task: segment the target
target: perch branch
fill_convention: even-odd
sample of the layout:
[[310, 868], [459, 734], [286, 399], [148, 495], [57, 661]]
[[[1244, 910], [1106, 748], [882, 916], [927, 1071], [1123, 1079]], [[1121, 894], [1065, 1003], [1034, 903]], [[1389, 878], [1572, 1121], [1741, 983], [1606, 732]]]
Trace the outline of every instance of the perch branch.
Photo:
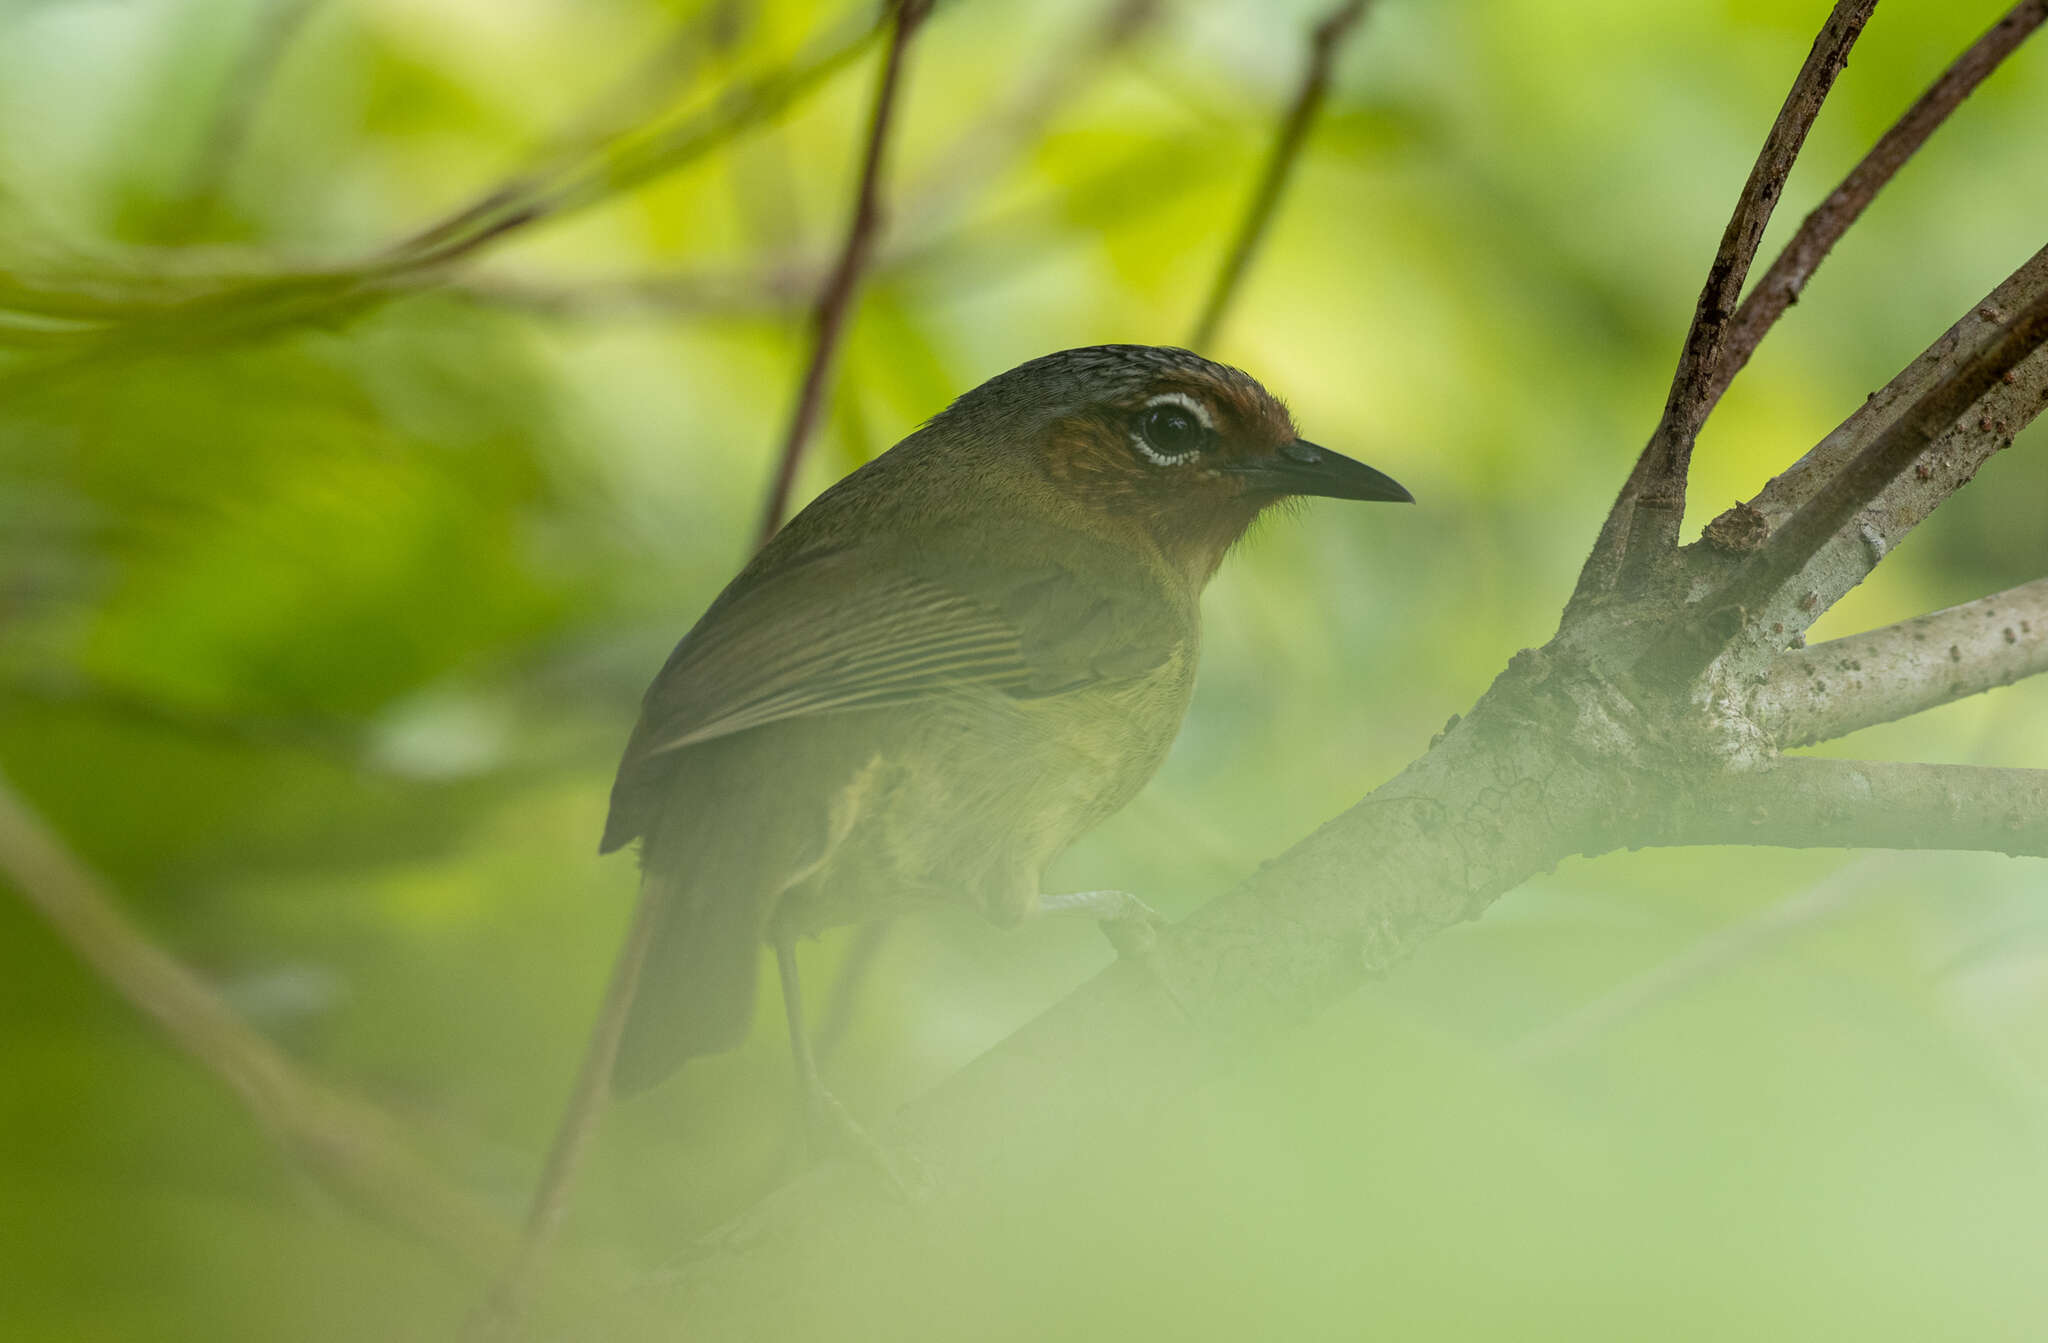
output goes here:
[[1826, 198], [1802, 222], [1798, 230], [1745, 299], [1726, 336], [1723, 352], [1706, 395], [1709, 412], [1786, 309], [1794, 303], [1829, 252], [1890, 180], [1991, 72], [2048, 18], [2048, 0], [2022, 0], [1964, 51], [1935, 81]]
[[860, 280], [881, 229], [880, 179], [908, 44], [928, 10], [930, 0], [895, 0], [890, 40], [876, 90], [854, 200], [842, 247], [818, 294], [814, 310], [812, 348], [799, 384], [758, 530], [757, 545], [765, 545], [784, 521], [797, 471], [818, 417], [840, 340]]
[[1675, 549], [1684, 509], [1691, 450], [1711, 404], [1710, 389], [1721, 359], [1724, 337], [1761, 238], [1799, 151], [1852, 47], [1872, 13], [1877, 0], [1838, 0], [1820, 31], [1777, 116], [1726, 225], [1693, 315], [1660, 419], [1609, 514], [1579, 581], [1576, 596], [1586, 596], [1611, 586], [1626, 574], [1642, 576], [1651, 564]]
[[5, 780], [0, 780], [0, 871], [86, 965], [162, 1031], [179, 1049], [228, 1088], [274, 1142], [344, 1200], [486, 1271], [501, 1263], [511, 1243], [507, 1230], [411, 1147], [394, 1119], [365, 1102], [305, 1077], [271, 1042], [239, 1019], [204, 982], [148, 940], [120, 910], [100, 878], [69, 850]]
[[1768, 677], [1752, 697], [1751, 714], [1782, 747], [1797, 747], [1837, 738], [1864, 727], [1895, 720], [2048, 671], [2048, 577], [1974, 601], [1897, 624], [1787, 653], [1767, 666]]
[[1333, 64], [1344, 40], [1365, 15], [1368, 0], [1346, 0], [1330, 10], [1312, 30], [1308, 46], [1308, 59], [1291, 105], [1281, 121], [1253, 195], [1188, 341], [1192, 349], [1205, 350], [1213, 343], [1223, 317], [1278, 206], [1310, 130], [1328, 93]]

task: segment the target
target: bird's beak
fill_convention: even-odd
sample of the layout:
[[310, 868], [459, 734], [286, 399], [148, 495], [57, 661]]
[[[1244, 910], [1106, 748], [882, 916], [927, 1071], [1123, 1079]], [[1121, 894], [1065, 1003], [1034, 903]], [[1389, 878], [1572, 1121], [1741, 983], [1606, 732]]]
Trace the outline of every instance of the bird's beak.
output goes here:
[[1413, 503], [1413, 497], [1406, 488], [1376, 469], [1318, 445], [1298, 439], [1283, 445], [1269, 456], [1239, 461], [1223, 469], [1245, 478], [1253, 489], [1275, 493], [1372, 501]]

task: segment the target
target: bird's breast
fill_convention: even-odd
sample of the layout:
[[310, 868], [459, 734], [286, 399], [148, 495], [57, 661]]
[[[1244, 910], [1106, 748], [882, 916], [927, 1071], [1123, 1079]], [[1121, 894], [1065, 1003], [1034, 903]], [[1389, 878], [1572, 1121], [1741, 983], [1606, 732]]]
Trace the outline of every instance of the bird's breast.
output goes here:
[[974, 904], [1000, 923], [1021, 917], [1039, 892], [1043, 869], [1079, 836], [1124, 806], [1156, 771], [1178, 731], [1192, 691], [1194, 649], [1187, 646], [1143, 676], [1026, 700], [983, 687], [916, 706], [843, 716], [838, 730], [858, 732], [863, 739], [825, 803], [827, 840], [821, 859], [786, 894], [777, 922], [807, 933], [930, 904]]

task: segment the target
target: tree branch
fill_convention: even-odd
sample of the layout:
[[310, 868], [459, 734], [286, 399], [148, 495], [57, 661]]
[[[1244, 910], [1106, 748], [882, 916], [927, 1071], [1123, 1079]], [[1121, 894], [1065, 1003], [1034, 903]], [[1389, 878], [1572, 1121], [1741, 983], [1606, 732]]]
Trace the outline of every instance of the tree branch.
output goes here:
[[1899, 719], [2048, 670], [2048, 577], [1985, 598], [1896, 624], [1785, 654], [1768, 666], [1768, 678], [1751, 697], [1751, 714], [1782, 747], [1798, 747], [1836, 738], [1865, 727]]
[[[1646, 655], [1641, 666], [1656, 678], [1688, 684], [1745, 631], [1761, 623], [1754, 617], [1804, 574], [1824, 547], [1839, 540], [1853, 521], [1903, 476], [1991, 390], [2020, 386], [2016, 369], [2048, 341], [2048, 288], [2043, 288], [2004, 324], [1994, 322], [1983, 338], [1903, 412], [1874, 434], [1838, 472], [1825, 490], [1814, 494], [1714, 593], [1693, 606], [1704, 618], [1688, 620], [1686, 637], [1675, 638]], [[2000, 446], [2010, 443], [2014, 425], [1980, 414], [1980, 432], [1997, 434]], [[1889, 549], [1883, 534], [1873, 528], [1860, 538], [1873, 553], [1865, 572]], [[2017, 411], [2028, 418], [2040, 408], [2038, 404]]]
[[820, 411], [840, 339], [860, 279], [881, 228], [880, 177], [908, 43], [929, 9], [931, 0], [893, 0], [894, 22], [875, 97], [853, 206], [839, 257], [821, 288], [814, 308], [812, 349], [800, 382], [758, 529], [757, 545], [764, 545], [780, 527], [786, 515], [795, 476]]
[[2048, 18], [2048, 0], [2021, 0], [1967, 49], [1934, 82], [1825, 199], [1802, 222], [1797, 232], [1747, 296], [1727, 333], [1722, 355], [1707, 393], [1707, 410], [1713, 407], [1785, 310], [1797, 301], [1807, 283], [1833, 247], [1889, 181], [1990, 73]]
[[1189, 346], [1199, 351], [1212, 346], [1222, 319], [1277, 208], [1307, 136], [1326, 97], [1335, 60], [1344, 40], [1366, 13], [1367, 0], [1345, 0], [1330, 10], [1313, 28], [1308, 46], [1308, 59], [1293, 100], [1279, 126], [1258, 183], [1190, 337]]
[[[1747, 626], [1731, 637], [1718, 662], [1728, 681], [1742, 686], [1768, 675], [1768, 665], [1877, 565], [1900, 541], [1967, 482], [2048, 404], [2048, 351], [2042, 349], [2009, 371], [1905, 472], [1892, 479], [1878, 498], [1821, 548], [1792, 581], [1783, 584], [1760, 609], [1746, 609]], [[1995, 333], [2002, 316], [2048, 292], [2048, 247], [2033, 256], [1794, 465], [1772, 480], [1751, 500], [1710, 523], [1702, 542], [1687, 551], [1702, 562], [1694, 597], [1725, 578], [1750, 550], [1739, 546], [1724, 551], [1725, 538], [1766, 533], [1827, 492], [1849, 462], [1910, 405], [1957, 371], [1973, 349]]]
[[1761, 770], [1727, 772], [1670, 812], [1637, 842], [1659, 846], [1738, 845], [1802, 848], [1934, 849], [2000, 852], [2015, 856], [2048, 857], [2048, 770], [1787, 757]]
[[1875, 6], [1876, 0], [1838, 0], [1811, 48], [1762, 147], [1725, 228], [1693, 315], [1660, 420], [1609, 514], [1578, 582], [1575, 598], [1606, 589], [1628, 574], [1640, 577], [1655, 560], [1674, 551], [1683, 514], [1691, 451], [1712, 402], [1711, 389], [1721, 357], [1725, 331], [1765, 228], [1800, 149], [1834, 81]]
[[331, 1089], [305, 1076], [270, 1041], [238, 1019], [207, 985], [152, 943], [123, 915], [99, 878], [68, 850], [4, 779], [0, 779], [0, 870], [61, 938], [97, 975], [158, 1027], [173, 1043], [232, 1092], [271, 1140], [345, 1201], [450, 1253], [470, 1266], [489, 1271], [502, 1261], [512, 1241], [504, 1227], [414, 1150], [393, 1118], [365, 1102]]

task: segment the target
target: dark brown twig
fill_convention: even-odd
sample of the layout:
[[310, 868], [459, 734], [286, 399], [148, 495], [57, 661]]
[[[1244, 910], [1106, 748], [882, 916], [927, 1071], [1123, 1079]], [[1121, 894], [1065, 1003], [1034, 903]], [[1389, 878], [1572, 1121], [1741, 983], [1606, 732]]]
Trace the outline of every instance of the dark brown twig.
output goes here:
[[1254, 193], [1189, 339], [1189, 346], [1198, 351], [1210, 348], [1225, 313], [1276, 210], [1308, 134], [1327, 95], [1334, 61], [1343, 41], [1364, 16], [1369, 0], [1346, 0], [1330, 10], [1311, 32], [1307, 62], [1293, 101], [1281, 121]]
[[208, 985], [146, 938], [122, 912], [104, 884], [0, 778], [0, 869], [28, 904], [94, 972], [236, 1096], [267, 1137], [342, 1199], [380, 1220], [403, 1228], [482, 1271], [499, 1264], [511, 1240], [505, 1229], [413, 1149], [398, 1123], [381, 1109], [308, 1078], [272, 1042], [240, 1020]]
[[1642, 576], [1653, 562], [1675, 550], [1683, 514], [1691, 451], [1711, 403], [1709, 392], [1720, 363], [1724, 337], [1760, 240], [1798, 153], [1852, 47], [1875, 7], [1876, 0], [1838, 0], [1811, 48], [1766, 139], [1725, 228], [1696, 307], [1659, 422], [1609, 514], [1579, 580], [1575, 599], [1608, 588], [1625, 575]]
[[784, 521], [795, 477], [816, 422], [850, 308], [882, 224], [880, 197], [881, 171], [901, 82], [907, 44], [930, 8], [930, 0], [895, 0], [889, 45], [877, 85], [856, 192], [842, 248], [819, 293], [812, 317], [813, 338], [758, 529], [757, 544], [766, 544]]
[[1726, 332], [1722, 354], [1707, 392], [1706, 408], [1709, 413], [1783, 312], [1796, 301], [1824, 258], [1890, 180], [1987, 76], [2048, 18], [2048, 0], [2023, 0], [1963, 51], [1826, 198], [1803, 221], [1795, 234], [1751, 291]]

